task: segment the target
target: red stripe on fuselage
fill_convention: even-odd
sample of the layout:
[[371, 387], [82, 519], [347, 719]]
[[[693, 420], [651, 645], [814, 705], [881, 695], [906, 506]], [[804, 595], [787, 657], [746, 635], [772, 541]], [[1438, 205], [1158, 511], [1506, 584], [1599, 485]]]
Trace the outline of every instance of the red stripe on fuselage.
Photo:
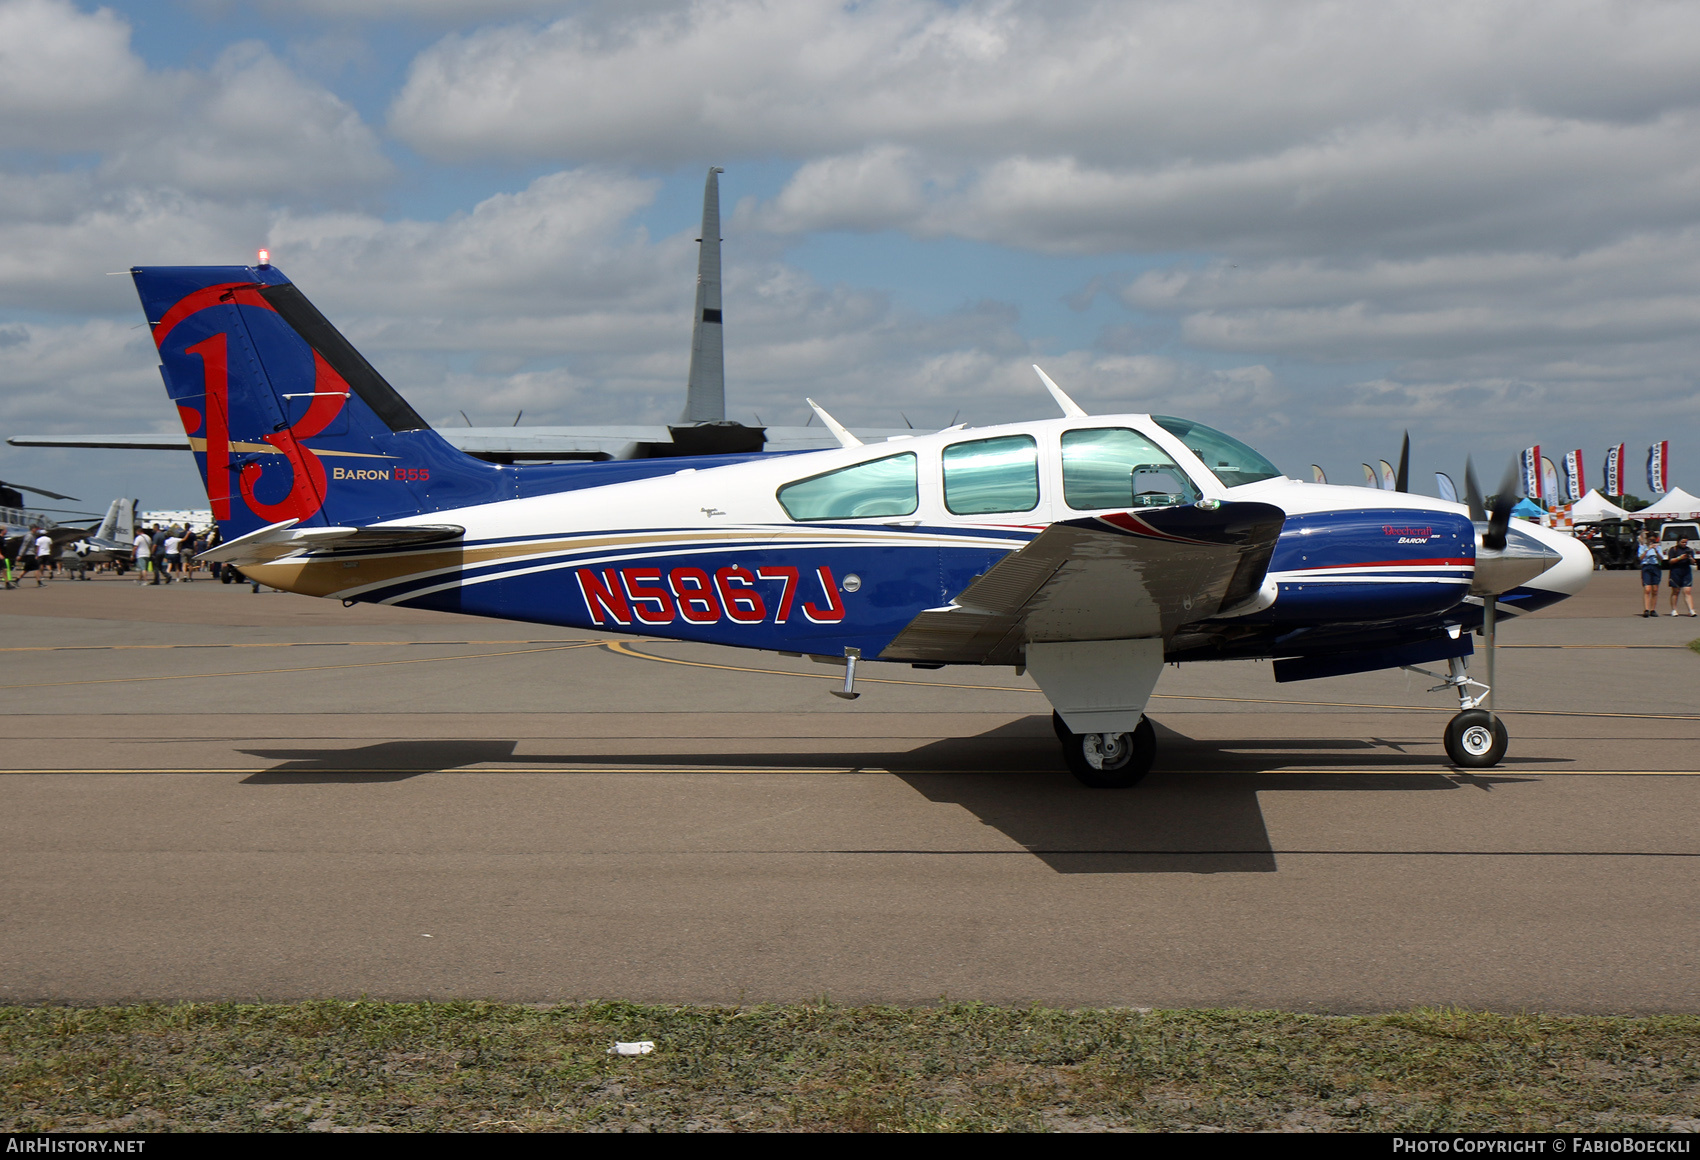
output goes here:
[[1441, 566], [1473, 566], [1476, 561], [1472, 558], [1433, 558], [1431, 559], [1416, 559], [1358, 562], [1330, 565], [1314, 565], [1307, 568], [1292, 569], [1296, 571], [1346, 568]]

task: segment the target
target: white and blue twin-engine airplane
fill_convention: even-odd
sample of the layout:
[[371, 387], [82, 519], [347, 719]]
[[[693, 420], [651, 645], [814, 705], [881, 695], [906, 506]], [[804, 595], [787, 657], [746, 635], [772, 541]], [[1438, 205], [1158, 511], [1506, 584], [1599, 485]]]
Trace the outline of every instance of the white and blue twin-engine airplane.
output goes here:
[[866, 446], [819, 411], [842, 445], [836, 449], [562, 464], [498, 465], [470, 457], [442, 439], [274, 266], [152, 267], [132, 271], [175, 403], [225, 542], [207, 555], [238, 565], [251, 578], [290, 592], [833, 658], [845, 665], [844, 696], [853, 696], [858, 663], [1010, 665], [1030, 673], [1048, 699], [1070, 769], [1089, 786], [1130, 786], [1152, 766], [1156, 741], [1144, 712], [1164, 662], [1273, 658], [1276, 680], [1294, 680], [1445, 661], [1462, 709], [1445, 731], [1449, 757], [1464, 768], [1497, 764], [1507, 744], [1485, 685], [1465, 675], [1474, 632], [1486, 636], [1490, 685], [1494, 614], [1538, 609], [1577, 592], [1593, 570], [1589, 552], [1569, 537], [1529, 525], [1509, 526], [1510, 486], [1487, 513], [1472, 482], [1469, 506], [1406, 494], [1299, 482], [1229, 435], [1184, 419], [1145, 415], [1090, 416], [1045, 378], [1063, 419], [892, 438]]

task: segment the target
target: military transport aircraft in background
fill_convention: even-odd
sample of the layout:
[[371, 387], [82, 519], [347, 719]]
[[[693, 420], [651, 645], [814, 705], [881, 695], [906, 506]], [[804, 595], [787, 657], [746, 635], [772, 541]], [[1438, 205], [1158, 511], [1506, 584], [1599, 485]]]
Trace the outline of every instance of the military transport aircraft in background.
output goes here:
[[[708, 170], [705, 186], [686, 404], [678, 423], [587, 426], [517, 426], [481, 427], [443, 428], [438, 434], [454, 448], [490, 462], [501, 463], [648, 458], [824, 448], [838, 445], [830, 432], [816, 426], [750, 427], [726, 418], [718, 176], [724, 170], [716, 166]], [[7, 441], [16, 446], [189, 451], [186, 436], [163, 433], [68, 435], [19, 435]], [[899, 433], [906, 429], [858, 430], [863, 437], [876, 438]]]
[[[862, 441], [814, 405], [837, 448], [566, 464], [491, 464], [464, 454], [431, 428], [273, 265], [248, 267], [148, 267], [132, 271], [173, 400], [225, 542], [203, 556], [235, 564], [254, 580], [299, 593], [810, 655], [844, 664], [843, 697], [853, 697], [860, 663], [1009, 665], [1030, 673], [1055, 709], [1053, 721], [1070, 769], [1089, 786], [1129, 786], [1151, 767], [1156, 743], [1144, 710], [1165, 662], [1272, 658], [1278, 682], [1447, 661], [1443, 683], [1461, 702], [1444, 735], [1448, 756], [1463, 768], [1497, 764], [1508, 742], [1489, 698], [1496, 614], [1541, 608], [1578, 591], [1593, 571], [1586, 547], [1534, 525], [1510, 527], [1514, 480], [1501, 487], [1491, 514], [1468, 473], [1469, 507], [1411, 494], [1298, 482], [1231, 436], [1185, 419], [1139, 414], [1090, 416], [1039, 371], [1064, 418]], [[1486, 646], [1486, 683], [1465, 672], [1478, 630]]]

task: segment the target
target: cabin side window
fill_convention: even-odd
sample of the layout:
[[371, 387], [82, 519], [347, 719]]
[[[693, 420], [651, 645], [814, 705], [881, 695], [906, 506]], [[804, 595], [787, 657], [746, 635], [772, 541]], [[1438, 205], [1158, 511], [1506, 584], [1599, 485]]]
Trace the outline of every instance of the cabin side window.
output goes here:
[[1026, 435], [1015, 435], [955, 443], [945, 447], [942, 458], [945, 507], [952, 513], [959, 515], [1027, 512], [1037, 506], [1039, 499], [1038, 453], [1036, 439]]
[[781, 486], [776, 493], [779, 503], [791, 519], [800, 521], [912, 515], [918, 508], [918, 472], [916, 454], [909, 452], [846, 467]]
[[1201, 494], [1190, 478], [1171, 457], [1146, 436], [1127, 428], [1073, 429], [1062, 434], [1062, 468], [1065, 502], [1076, 510], [1170, 506], [1197, 501]]

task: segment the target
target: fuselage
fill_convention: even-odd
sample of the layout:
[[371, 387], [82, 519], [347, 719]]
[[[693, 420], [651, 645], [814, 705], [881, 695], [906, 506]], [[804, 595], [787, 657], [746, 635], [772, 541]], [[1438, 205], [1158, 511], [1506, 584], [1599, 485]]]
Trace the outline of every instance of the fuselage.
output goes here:
[[[308, 553], [244, 569], [265, 584], [316, 595], [838, 657], [848, 648], [874, 659], [922, 611], [948, 606], [970, 583], [1054, 522], [1145, 509], [1253, 501], [1277, 507], [1287, 516], [1258, 598], [1175, 632], [1165, 643], [1171, 660], [1296, 656], [1354, 646], [1377, 647], [1476, 628], [1482, 620], [1482, 599], [1470, 595], [1480, 534], [1462, 505], [1416, 495], [1302, 482], [1282, 476], [1248, 448], [1197, 423], [1120, 414], [957, 429], [832, 450], [709, 461], [669, 460], [641, 467], [588, 465], [557, 473], [561, 489], [386, 521], [392, 526], [453, 523], [467, 530], [454, 545], [329, 557]], [[1571, 537], [1519, 521], [1513, 531], [1557, 554], [1548, 570], [1498, 598], [1513, 614], [1545, 606], [1579, 591], [1592, 571], [1591, 555]], [[392, 487], [385, 470], [342, 480], [348, 486]]]

